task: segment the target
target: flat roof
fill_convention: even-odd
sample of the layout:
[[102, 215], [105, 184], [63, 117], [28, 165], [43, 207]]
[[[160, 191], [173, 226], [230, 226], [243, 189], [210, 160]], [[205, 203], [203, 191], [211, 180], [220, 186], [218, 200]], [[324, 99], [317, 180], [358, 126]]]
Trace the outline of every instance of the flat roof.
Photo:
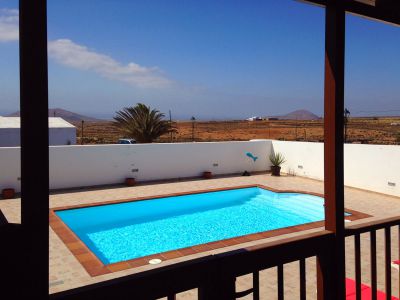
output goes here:
[[[20, 128], [20, 117], [1, 117], [0, 115], [0, 128]], [[59, 117], [49, 117], [49, 128], [75, 128], [75, 126], [70, 123]]]

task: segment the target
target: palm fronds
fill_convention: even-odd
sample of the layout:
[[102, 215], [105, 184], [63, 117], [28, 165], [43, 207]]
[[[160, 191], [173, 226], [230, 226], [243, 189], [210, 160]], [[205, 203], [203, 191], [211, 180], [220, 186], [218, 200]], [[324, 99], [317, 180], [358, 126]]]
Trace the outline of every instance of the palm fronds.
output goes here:
[[139, 102], [136, 106], [126, 107], [122, 110], [116, 112], [115, 120], [114, 124], [123, 132], [124, 136], [135, 139], [139, 143], [150, 143], [159, 137], [165, 134], [177, 131], [170, 122], [164, 119], [165, 115], [157, 110], [145, 105]]

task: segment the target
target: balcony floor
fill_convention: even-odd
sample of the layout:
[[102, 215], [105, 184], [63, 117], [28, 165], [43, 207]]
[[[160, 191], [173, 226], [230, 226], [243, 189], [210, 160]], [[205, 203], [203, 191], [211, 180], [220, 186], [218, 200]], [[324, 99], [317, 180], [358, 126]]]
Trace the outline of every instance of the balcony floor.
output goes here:
[[[50, 199], [50, 208], [82, 204], [95, 203], [113, 200], [169, 194], [245, 185], [258, 184], [281, 190], [298, 190], [317, 193], [323, 193], [323, 182], [299, 177], [288, 176], [272, 177], [268, 174], [261, 174], [248, 177], [236, 176], [229, 176], [206, 180], [199, 179], [141, 184], [134, 187], [108, 187], [51, 192]], [[166, 261], [159, 265], [148, 265], [104, 275], [93, 277], [89, 275], [50, 227], [50, 273], [49, 284], [50, 293], [56, 292], [138, 272], [168, 264], [203, 256], [212, 253], [216, 253], [262, 243], [266, 241], [278, 240], [284, 237], [295, 236], [305, 232], [287, 234], [282, 236], [249, 242], [245, 244], [237, 245], [195, 254]], [[377, 217], [387, 217], [400, 215], [400, 198], [389, 196], [352, 188], [345, 188], [345, 208], [356, 210]], [[285, 296], [289, 299], [297, 299], [299, 291], [298, 282], [298, 263], [285, 264]], [[276, 268], [260, 272], [261, 299], [273, 299], [276, 295], [275, 289], [276, 283]], [[0, 200], [0, 208], [10, 222], [20, 222], [20, 199]], [[362, 281], [369, 285], [369, 235], [361, 235], [362, 255]], [[307, 262], [307, 289], [308, 299], [316, 299], [316, 291], [315, 280], [316, 276], [315, 265], [315, 258], [309, 258]], [[384, 275], [383, 260], [384, 256], [383, 239], [383, 234], [378, 232], [377, 237], [378, 281], [378, 288], [384, 290]], [[347, 276], [354, 279], [354, 269], [353, 238], [347, 238], [346, 245], [346, 254]], [[241, 291], [251, 287], [252, 282], [251, 274], [238, 278], [237, 283], [237, 290]], [[393, 289], [394, 295], [398, 295], [398, 271], [392, 267]], [[178, 295], [178, 299], [196, 299], [194, 290]], [[397, 259], [398, 245], [392, 242], [392, 250], [393, 260]], [[322, 229], [311, 229], [306, 232], [317, 231]], [[398, 233], [395, 229], [392, 234], [397, 237]], [[353, 221], [356, 222], [365, 222], [365, 220]], [[250, 296], [241, 299], [252, 299]]]

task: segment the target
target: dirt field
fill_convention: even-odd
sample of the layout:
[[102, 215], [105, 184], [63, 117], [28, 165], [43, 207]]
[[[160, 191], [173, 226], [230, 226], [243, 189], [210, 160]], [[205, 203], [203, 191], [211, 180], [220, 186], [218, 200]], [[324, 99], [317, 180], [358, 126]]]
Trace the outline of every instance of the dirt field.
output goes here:
[[[172, 142], [201, 141], [219, 141], [238, 140], [261, 139], [295, 140], [304, 141], [323, 141], [323, 120], [309, 121], [281, 120], [275, 121], [215, 121], [207, 122], [195, 121], [193, 131], [191, 122], [177, 122], [176, 125], [178, 132], [172, 135]], [[385, 118], [382, 117], [378, 118], [351, 118], [348, 125], [347, 136], [347, 141], [353, 143], [384, 144], [400, 144], [400, 117]], [[112, 122], [105, 121], [103, 122], [84, 122], [83, 144], [93, 144], [116, 143], [118, 138], [123, 138], [117, 128], [113, 126]], [[77, 143], [81, 143], [81, 123], [74, 124], [77, 128]], [[171, 142], [171, 135], [160, 137], [159, 142]]]

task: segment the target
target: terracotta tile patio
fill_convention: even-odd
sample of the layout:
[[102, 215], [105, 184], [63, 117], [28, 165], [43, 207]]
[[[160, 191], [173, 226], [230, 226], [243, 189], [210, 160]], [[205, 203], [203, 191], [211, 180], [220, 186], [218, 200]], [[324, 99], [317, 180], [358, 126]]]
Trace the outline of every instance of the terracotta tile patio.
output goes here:
[[[146, 184], [140, 184], [134, 187], [110, 187], [63, 191], [54, 192], [50, 196], [50, 208], [101, 203], [105, 201], [154, 196], [203, 190], [226, 188], [247, 185], [262, 185], [281, 190], [299, 190], [314, 193], [323, 193], [323, 182], [299, 177], [286, 176], [278, 177], [271, 177], [268, 173], [246, 177], [238, 176], [232, 176], [207, 180], [203, 179], [183, 181]], [[158, 267], [162, 265], [172, 264], [184, 260], [200, 257], [207, 254], [216, 253], [262, 243], [301, 234], [300, 232], [249, 241], [240, 245], [223, 244], [224, 248], [205, 246], [196, 246], [199, 251], [208, 250], [207, 252], [192, 251], [183, 257], [179, 257], [173, 252], [163, 253], [164, 258], [169, 258], [158, 265], [148, 265], [143, 259], [136, 262], [129, 262], [131, 269], [125, 269], [126, 263], [115, 264], [110, 273], [93, 277], [88, 273], [76, 257], [80, 255], [82, 260], [87, 259], [89, 254], [79, 252], [79, 244], [71, 244], [68, 248], [55, 232], [50, 227], [50, 270], [49, 287], [50, 293], [69, 289]], [[376, 217], [400, 216], [400, 198], [375, 193], [351, 188], [345, 188], [345, 204], [346, 208], [368, 214]], [[299, 295], [298, 276], [298, 263], [285, 264], [285, 293], [286, 299], [297, 299]], [[276, 299], [276, 267], [260, 272], [261, 299]], [[10, 222], [20, 222], [20, 199], [0, 200], [0, 208]], [[369, 235], [361, 235], [362, 253], [362, 282], [369, 284]], [[316, 295], [315, 279], [316, 275], [314, 258], [309, 258], [307, 262], [307, 295], [309, 299], [315, 299]], [[384, 273], [383, 262], [384, 252], [382, 240], [384, 235], [378, 232], [377, 237], [378, 247], [378, 289], [384, 289]], [[354, 265], [353, 242], [352, 238], [347, 238], [346, 247], [347, 276], [354, 279]], [[239, 291], [252, 287], [252, 275], [247, 275], [237, 279], [237, 290]], [[398, 271], [393, 267], [393, 291], [396, 296], [398, 292]], [[178, 295], [178, 299], [196, 299], [196, 291], [189, 291]], [[393, 260], [397, 259], [398, 247], [397, 243], [392, 243]], [[321, 230], [320, 227], [306, 230], [310, 232]], [[393, 237], [398, 236], [397, 230], [392, 230]], [[352, 222], [363, 222], [363, 220], [357, 220]], [[252, 299], [250, 296], [241, 299]]]

